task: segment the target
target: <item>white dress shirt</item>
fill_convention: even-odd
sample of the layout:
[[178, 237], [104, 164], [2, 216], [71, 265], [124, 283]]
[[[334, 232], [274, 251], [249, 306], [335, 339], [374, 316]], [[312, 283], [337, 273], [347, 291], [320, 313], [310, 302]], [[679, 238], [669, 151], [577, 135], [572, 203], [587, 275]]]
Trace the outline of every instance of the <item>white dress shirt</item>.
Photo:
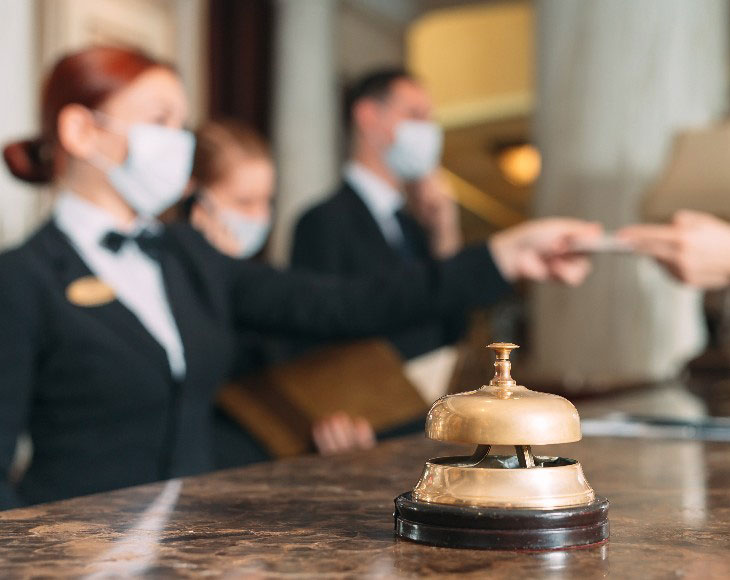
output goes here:
[[387, 182], [358, 162], [351, 161], [346, 164], [344, 171], [344, 178], [352, 187], [368, 208], [390, 246], [397, 247], [403, 243], [403, 232], [395, 213], [404, 206], [404, 198], [401, 192], [394, 188]]
[[63, 192], [54, 205], [54, 220], [59, 229], [67, 236], [86, 264], [95, 275], [114, 290], [119, 301], [133, 313], [147, 330], [165, 349], [173, 376], [177, 379], [185, 377], [186, 365], [183, 344], [166, 295], [161, 268], [158, 262], [139, 249], [136, 243], [124, 243], [117, 253], [104, 247], [100, 242], [109, 231], [116, 231], [133, 236], [144, 229], [153, 231], [162, 227], [158, 222], [137, 220], [128, 230], [122, 231], [115, 218], [103, 209], [70, 192]]

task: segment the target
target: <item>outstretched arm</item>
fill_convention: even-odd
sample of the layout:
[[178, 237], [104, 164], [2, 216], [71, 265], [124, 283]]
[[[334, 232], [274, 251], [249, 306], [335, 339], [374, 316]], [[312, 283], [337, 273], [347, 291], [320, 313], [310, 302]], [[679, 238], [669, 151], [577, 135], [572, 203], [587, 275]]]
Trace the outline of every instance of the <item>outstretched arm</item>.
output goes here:
[[510, 283], [520, 279], [546, 280], [552, 279], [571, 284], [581, 283], [591, 267], [585, 258], [568, 253], [572, 240], [600, 235], [601, 229], [594, 224], [563, 218], [532, 221], [495, 235], [488, 243], [469, 247], [445, 261], [408, 264], [381, 275], [350, 279], [306, 273], [278, 271], [266, 266], [244, 262], [237, 263], [233, 287], [233, 301], [237, 324], [265, 332], [278, 332], [313, 337], [333, 338], [388, 334], [434, 316], [443, 317], [462, 312], [466, 308], [491, 305], [510, 290]]

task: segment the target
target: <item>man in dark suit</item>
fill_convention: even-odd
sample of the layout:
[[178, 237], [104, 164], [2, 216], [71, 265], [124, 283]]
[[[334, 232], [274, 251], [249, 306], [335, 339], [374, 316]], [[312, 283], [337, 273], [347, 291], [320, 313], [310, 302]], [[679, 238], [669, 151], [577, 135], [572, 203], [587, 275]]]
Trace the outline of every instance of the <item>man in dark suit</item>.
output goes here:
[[[446, 193], [443, 180], [437, 172], [443, 135], [432, 119], [432, 105], [426, 90], [402, 69], [378, 71], [363, 77], [347, 93], [345, 106], [346, 120], [351, 136], [351, 157], [344, 170], [344, 182], [328, 199], [306, 212], [297, 224], [292, 255], [292, 267], [347, 276], [388, 271], [405, 262], [449, 257], [462, 247], [457, 208]], [[455, 340], [463, 329], [463, 315], [447, 321], [433, 319], [388, 337], [405, 358], [412, 358]]]

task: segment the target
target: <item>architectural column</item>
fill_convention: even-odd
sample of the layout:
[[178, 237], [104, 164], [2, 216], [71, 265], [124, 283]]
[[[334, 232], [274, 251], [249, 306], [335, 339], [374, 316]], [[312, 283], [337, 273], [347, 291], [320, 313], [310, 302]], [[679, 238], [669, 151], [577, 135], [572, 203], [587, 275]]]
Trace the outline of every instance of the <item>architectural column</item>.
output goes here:
[[[37, 21], [35, 4], [24, 0], [6, 0], [0, 3], [0, 52], [6, 56], [0, 63], [0, 78], [4, 79], [4, 89], [0, 94], [0, 144], [4, 146], [7, 142], [20, 138], [34, 136], [38, 129], [36, 114], [38, 103], [38, 55], [36, 49]], [[0, 163], [0, 249], [19, 242], [38, 223], [42, 199], [36, 188], [21, 183], [10, 174], [4, 163]]]
[[[600, 221], [610, 230], [640, 220], [641, 197], [665, 164], [674, 134], [682, 128], [704, 125], [720, 117], [727, 109], [727, 2], [721, 0], [538, 0], [538, 102], [535, 133], [544, 155], [544, 170], [537, 194], [537, 215], [570, 215]], [[652, 261], [631, 256], [600, 256], [595, 259], [595, 272], [582, 288], [570, 289], [547, 285], [536, 288], [531, 300], [532, 369], [544, 384], [557, 382], [575, 390], [666, 379], [675, 375], [704, 344], [700, 293], [675, 283]]]
[[176, 34], [175, 61], [184, 83], [188, 96], [190, 109], [189, 122], [192, 126], [198, 126], [205, 118], [205, 113], [208, 109], [206, 83], [208, 17], [208, 2], [204, 0], [178, 0], [174, 5], [175, 28]]
[[271, 257], [275, 263], [283, 264], [288, 261], [293, 228], [300, 213], [334, 187], [338, 178], [338, 157], [336, 147], [336, 126], [340, 119], [340, 109], [336, 94], [334, 42], [334, 27], [337, 4], [335, 0], [278, 0], [276, 7], [274, 102], [273, 132], [275, 153], [278, 165], [278, 194], [276, 210], [276, 224], [271, 243]]

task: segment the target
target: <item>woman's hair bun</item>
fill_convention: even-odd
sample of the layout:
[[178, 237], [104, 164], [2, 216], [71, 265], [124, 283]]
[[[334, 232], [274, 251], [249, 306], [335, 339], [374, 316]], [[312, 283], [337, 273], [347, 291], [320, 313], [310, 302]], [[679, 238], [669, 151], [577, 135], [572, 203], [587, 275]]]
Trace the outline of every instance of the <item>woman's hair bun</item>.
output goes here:
[[8, 144], [3, 148], [3, 157], [11, 173], [17, 178], [30, 183], [39, 184], [51, 183], [53, 176], [53, 156], [49, 146], [41, 138], [19, 141]]

